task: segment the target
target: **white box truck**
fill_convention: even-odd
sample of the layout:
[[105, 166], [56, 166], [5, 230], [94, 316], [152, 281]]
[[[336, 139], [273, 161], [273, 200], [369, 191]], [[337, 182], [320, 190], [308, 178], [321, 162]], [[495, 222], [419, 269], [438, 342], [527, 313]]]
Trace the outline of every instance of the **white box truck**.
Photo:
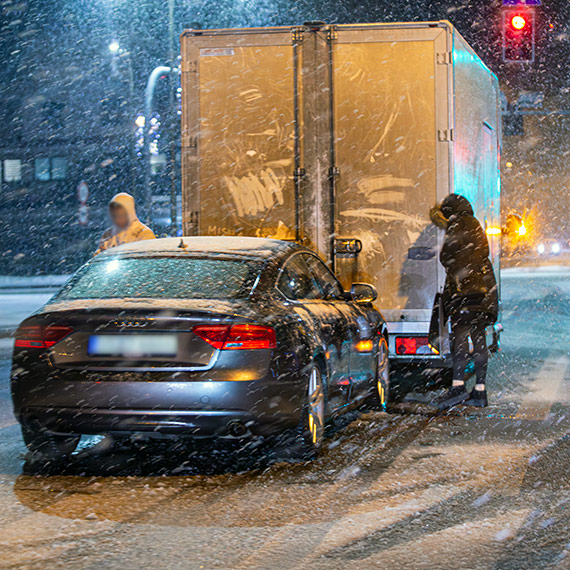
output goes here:
[[[443, 288], [445, 276], [437, 257], [443, 236], [429, 220], [429, 208], [452, 192], [463, 194], [473, 203], [476, 215], [486, 228], [500, 228], [500, 105], [497, 79], [448, 21], [418, 23], [331, 25], [313, 22], [303, 26], [253, 29], [190, 30], [182, 33], [182, 133], [183, 221], [185, 234], [264, 236], [301, 240], [326, 259], [345, 287], [359, 280], [374, 284], [380, 293], [376, 303], [389, 325], [392, 364], [416, 365], [431, 369], [450, 368], [449, 343], [444, 341], [438, 353], [426, 343], [434, 295]], [[500, 236], [489, 230], [493, 264], [498, 274]], [[440, 323], [442, 336], [446, 337], [446, 324]]]

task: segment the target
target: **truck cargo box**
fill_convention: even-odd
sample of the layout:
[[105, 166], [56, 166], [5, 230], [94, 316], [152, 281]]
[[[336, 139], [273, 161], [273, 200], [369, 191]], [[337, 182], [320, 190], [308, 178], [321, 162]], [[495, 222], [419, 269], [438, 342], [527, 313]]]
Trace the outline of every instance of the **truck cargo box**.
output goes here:
[[[182, 36], [182, 154], [184, 230], [186, 234], [267, 236], [304, 241], [326, 259], [347, 289], [353, 281], [374, 283], [379, 293], [377, 305], [390, 325], [392, 359], [404, 361], [418, 359], [431, 366], [449, 365], [444, 354], [423, 350], [424, 354], [395, 354], [395, 335], [427, 335], [434, 294], [444, 286], [444, 271], [437, 258], [443, 235], [429, 221], [429, 208], [452, 192], [463, 194], [473, 203], [477, 217], [487, 228], [500, 226], [500, 122], [498, 81], [448, 21], [427, 23], [335, 25], [309, 24], [301, 27], [186, 31]], [[498, 271], [499, 236], [491, 236], [492, 259]]]

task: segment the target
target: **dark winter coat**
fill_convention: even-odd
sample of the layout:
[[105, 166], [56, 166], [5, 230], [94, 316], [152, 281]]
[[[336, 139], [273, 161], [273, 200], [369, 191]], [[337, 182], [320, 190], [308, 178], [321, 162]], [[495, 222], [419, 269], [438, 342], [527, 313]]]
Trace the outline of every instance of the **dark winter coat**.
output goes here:
[[484, 314], [488, 324], [496, 323], [498, 315], [498, 290], [492, 264], [489, 258], [489, 244], [483, 228], [474, 215], [472, 207], [467, 199], [457, 194], [446, 196], [440, 207], [442, 213], [448, 221], [444, 242], [440, 255], [440, 260], [446, 271], [446, 281], [442, 300], [445, 314], [448, 317], [461, 310], [478, 315]]

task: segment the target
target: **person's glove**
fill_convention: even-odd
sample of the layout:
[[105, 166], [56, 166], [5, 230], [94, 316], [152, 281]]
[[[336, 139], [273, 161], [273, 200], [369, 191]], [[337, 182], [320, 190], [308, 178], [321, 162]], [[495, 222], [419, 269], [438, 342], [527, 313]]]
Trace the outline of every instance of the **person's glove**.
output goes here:
[[446, 231], [448, 223], [448, 220], [443, 214], [438, 204], [430, 209], [429, 215], [432, 222], [435, 226]]

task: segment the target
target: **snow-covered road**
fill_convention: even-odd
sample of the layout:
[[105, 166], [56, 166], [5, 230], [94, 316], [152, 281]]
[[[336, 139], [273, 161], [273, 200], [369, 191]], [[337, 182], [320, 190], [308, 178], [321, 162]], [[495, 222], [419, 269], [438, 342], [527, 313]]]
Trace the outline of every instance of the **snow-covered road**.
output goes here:
[[[405, 404], [394, 406], [389, 413], [354, 414], [331, 429], [322, 457], [308, 464], [277, 463], [258, 453], [246, 458], [223, 449], [214, 453], [206, 446], [122, 445], [88, 440], [63, 474], [38, 477], [25, 474], [25, 450], [9, 408], [8, 363], [9, 339], [2, 340], [0, 395], [0, 568], [65, 568], [157, 567], [166, 568], [276, 568], [521, 569], [570, 567], [570, 481], [568, 473], [570, 458], [570, 269], [551, 270], [508, 270], [503, 277], [504, 321], [503, 351], [491, 363], [489, 375], [491, 406], [486, 410], [465, 409], [443, 414]], [[42, 302], [38, 293], [0, 296], [0, 303], [11, 310], [0, 327]]]

